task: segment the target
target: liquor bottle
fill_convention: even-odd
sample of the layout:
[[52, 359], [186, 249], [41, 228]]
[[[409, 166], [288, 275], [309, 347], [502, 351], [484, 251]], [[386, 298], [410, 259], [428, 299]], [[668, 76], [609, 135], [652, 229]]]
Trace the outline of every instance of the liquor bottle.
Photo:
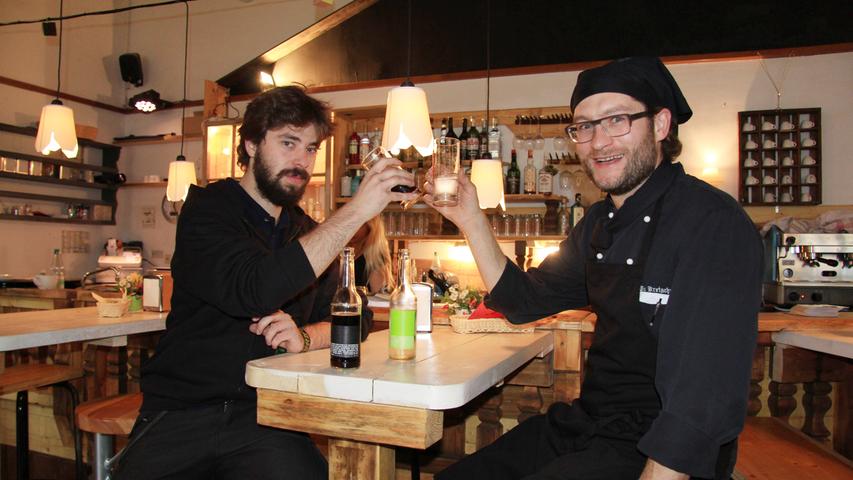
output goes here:
[[64, 272], [65, 272], [61, 253], [60, 249], [54, 249], [53, 254], [50, 265], [49, 273], [56, 276], [57, 282], [55, 288], [60, 289], [65, 289], [65, 277]]
[[489, 147], [489, 130], [485, 119], [481, 117], [481, 128], [479, 132], [480, 136], [479, 141], [479, 154], [478, 158], [485, 159], [496, 158], [498, 157], [492, 157]]
[[532, 150], [528, 150], [528, 155], [526, 165], [524, 169], [524, 176], [523, 180], [524, 184], [524, 194], [536, 194], [537, 172], [534, 163]]
[[563, 197], [561, 201], [561, 206], [558, 213], [558, 234], [563, 236], [567, 236], [572, 226], [571, 218], [571, 213], [567, 197]]
[[410, 282], [410, 260], [408, 249], [400, 249], [398, 260], [398, 283], [391, 296], [389, 308], [389, 358], [397, 360], [407, 360], [415, 357], [415, 347], [417, 299]]
[[463, 123], [462, 130], [459, 136], [460, 146], [460, 160], [467, 160], [467, 143], [469, 135], [468, 122], [468, 118], [463, 118]]
[[444, 144], [448, 133], [447, 119], [442, 117], [441, 122], [439, 141], [440, 144]]
[[354, 123], [354, 128], [348, 142], [348, 161], [350, 165], [356, 165], [360, 164], [360, 160], [359, 151], [361, 139], [357, 132]]
[[584, 208], [581, 203], [581, 194], [577, 193], [575, 196], [575, 203], [571, 207], [571, 226], [574, 227], [580, 222], [584, 215]]
[[488, 132], [487, 139], [488, 137], [488, 145], [487, 147], [492, 159], [497, 159], [501, 158], [501, 138], [500, 131], [497, 125], [497, 119], [492, 116], [491, 123], [491, 127]]
[[352, 197], [352, 171], [348, 171], [341, 177], [340, 196], [343, 197]]
[[372, 150], [380, 146], [381, 144], [382, 133], [379, 128], [375, 128], [373, 133], [370, 139], [370, 143], [371, 149]]
[[467, 159], [471, 160], [478, 159], [480, 151], [479, 146], [479, 132], [476, 127], [475, 121], [474, 120], [474, 116], [470, 117], [468, 136], [466, 143], [467, 145]]
[[438, 251], [434, 251], [433, 259], [430, 268], [430, 270], [434, 271], [437, 274], [441, 272], [442, 271], [440, 258], [437, 252]]
[[419, 191], [423, 191], [423, 186], [426, 180], [426, 170], [424, 167], [424, 160], [422, 156], [418, 155], [417, 166], [413, 173], [414, 176], [415, 188], [419, 190]]
[[446, 138], [450, 138], [459, 139], [459, 138], [455, 132], [453, 125], [453, 117], [449, 117], [448, 120]]
[[355, 176], [351, 180], [351, 196], [353, 196], [357, 193], [359, 186], [360, 188], [360, 183], [362, 179], [362, 170], [355, 170]]
[[557, 172], [555, 168], [546, 160], [543, 159], [544, 166], [538, 171], [538, 189], [539, 193], [549, 197], [552, 193], [553, 189], [553, 180], [554, 176]]
[[356, 368], [360, 366], [361, 324], [362, 301], [356, 290], [355, 281], [354, 264], [355, 256], [353, 247], [345, 247], [340, 256], [340, 279], [338, 287], [332, 299], [331, 308], [332, 321], [331, 326], [330, 360], [331, 366], [341, 368]]
[[359, 147], [359, 164], [365, 158], [366, 158], [371, 149], [371, 140], [369, 136], [369, 131], [365, 130], [365, 134], [361, 137]]
[[521, 172], [518, 167], [516, 153], [515, 149], [512, 149], [511, 154], [511, 162], [506, 175], [506, 194], [520, 194]]

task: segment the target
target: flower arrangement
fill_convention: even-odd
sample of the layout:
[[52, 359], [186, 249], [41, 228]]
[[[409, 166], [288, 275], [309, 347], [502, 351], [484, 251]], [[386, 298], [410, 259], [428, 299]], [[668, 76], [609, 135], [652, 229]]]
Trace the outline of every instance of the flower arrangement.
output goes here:
[[469, 315], [483, 300], [483, 294], [475, 289], [461, 288], [457, 285], [451, 285], [443, 295], [440, 301], [446, 302], [449, 315]]
[[122, 292], [126, 296], [132, 296], [141, 294], [142, 288], [142, 277], [139, 273], [134, 272], [118, 280], [117, 287], [118, 291]]

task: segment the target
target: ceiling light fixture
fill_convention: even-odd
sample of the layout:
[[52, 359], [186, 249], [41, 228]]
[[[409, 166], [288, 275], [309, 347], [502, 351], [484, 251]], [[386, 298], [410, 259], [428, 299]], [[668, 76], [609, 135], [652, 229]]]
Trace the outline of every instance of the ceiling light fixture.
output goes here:
[[185, 44], [184, 59], [183, 92], [181, 116], [181, 133], [180, 152], [175, 161], [170, 162], [169, 168], [166, 198], [172, 202], [181, 202], [186, 199], [190, 184], [195, 185], [197, 182], [195, 171], [195, 166], [193, 162], [188, 162], [183, 154], [184, 142], [184, 120], [186, 104], [187, 63], [188, 51], [188, 35], [189, 13], [188, 3], [184, 2], [186, 10], [185, 27]]
[[69, 158], [75, 158], [79, 150], [76, 133], [73, 111], [70, 107], [65, 107], [59, 99], [60, 94], [62, 35], [63, 0], [60, 0], [59, 33], [59, 42], [56, 97], [50, 103], [42, 108], [38, 129], [35, 141], [35, 150], [45, 155], [61, 149], [64, 155]]
[[157, 110], [160, 110], [172, 104], [171, 103], [160, 98], [160, 94], [155, 90], [151, 89], [133, 96], [129, 100], [128, 105], [144, 113], [150, 113]]
[[422, 156], [428, 156], [432, 154], [435, 148], [435, 142], [431, 125], [426, 94], [423, 89], [414, 86], [410, 78], [411, 72], [411, 61], [412, 13], [411, 0], [408, 0], [408, 36], [407, 69], [406, 80], [398, 87], [394, 88], [388, 93], [385, 119], [382, 140], [382, 146], [387, 150], [396, 155], [401, 150], [414, 146]]

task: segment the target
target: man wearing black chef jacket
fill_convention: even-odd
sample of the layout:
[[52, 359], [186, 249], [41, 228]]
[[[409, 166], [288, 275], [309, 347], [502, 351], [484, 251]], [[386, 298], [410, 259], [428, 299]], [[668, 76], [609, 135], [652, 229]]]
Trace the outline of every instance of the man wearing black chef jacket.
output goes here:
[[566, 127], [587, 174], [608, 197], [590, 207], [585, 217], [554, 253], [539, 266], [524, 273], [501, 253], [485, 215], [477, 206], [476, 189], [464, 175], [460, 175], [460, 201], [458, 206], [437, 209], [464, 231], [489, 294], [486, 303], [515, 323], [529, 322], [563, 310], [590, 305], [598, 317], [593, 341], [588, 354], [580, 397], [570, 404], [554, 403], [545, 415], [530, 418], [490, 445], [437, 475], [437, 479], [644, 479], [729, 478], [735, 464], [737, 439], [745, 418], [752, 352], [756, 341], [761, 279], [761, 239], [749, 218], [731, 196], [689, 175], [675, 159], [682, 152], [676, 129], [693, 114], [672, 75], [657, 58], [626, 58], [581, 73], [571, 99], [574, 123]]
[[[389, 202], [406, 200], [416, 195], [390, 192], [396, 184], [413, 185], [413, 175], [400, 169], [384, 167], [400, 164], [397, 159], [383, 159], [367, 174], [353, 199], [319, 226], [298, 207], [313, 170], [319, 145], [332, 131], [328, 105], [312, 97], [297, 85], [272, 89], [258, 96], [247, 106], [240, 131], [239, 160], [246, 173], [240, 180], [228, 179], [191, 189], [178, 221], [172, 268], [174, 289], [165, 331], [152, 358], [143, 365], [141, 384], [144, 400], [123, 457], [118, 461], [117, 479], [327, 479], [327, 462], [306, 434], [261, 426], [256, 421], [257, 397], [244, 380], [246, 362], [273, 354], [278, 347], [293, 353], [330, 346], [330, 302], [338, 281], [336, 273], [326, 271], [362, 224], [380, 213]], [[363, 337], [369, 330], [367, 310], [362, 314]]]

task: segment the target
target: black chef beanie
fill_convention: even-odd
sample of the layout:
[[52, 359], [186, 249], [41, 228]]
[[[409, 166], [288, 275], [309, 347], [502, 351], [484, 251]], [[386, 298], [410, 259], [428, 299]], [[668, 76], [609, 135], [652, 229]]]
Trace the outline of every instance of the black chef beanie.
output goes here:
[[676, 133], [678, 124], [687, 122], [693, 113], [675, 80], [658, 57], [630, 57], [617, 60], [604, 65], [581, 72], [571, 98], [571, 107], [572, 113], [581, 101], [594, 94], [611, 92], [626, 94], [645, 104], [648, 108], [663, 107], [669, 109], [673, 117], [672, 129]]

